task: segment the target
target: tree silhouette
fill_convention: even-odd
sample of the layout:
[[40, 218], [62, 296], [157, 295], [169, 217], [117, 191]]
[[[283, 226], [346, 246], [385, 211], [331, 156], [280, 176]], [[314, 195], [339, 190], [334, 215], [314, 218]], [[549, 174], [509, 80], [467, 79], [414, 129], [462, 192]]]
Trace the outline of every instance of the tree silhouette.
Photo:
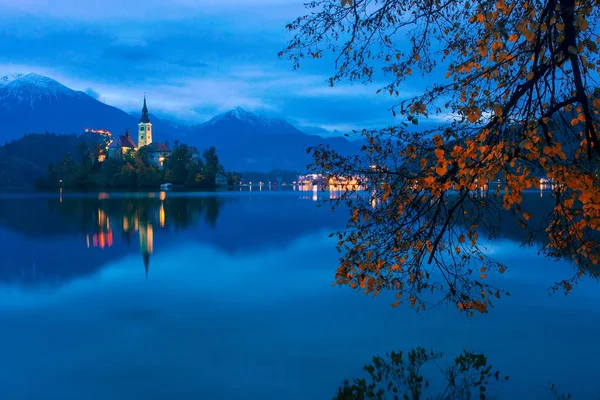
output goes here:
[[[324, 146], [311, 148], [315, 166], [324, 174], [347, 178], [358, 175], [361, 187], [368, 189], [369, 196], [356, 198], [351, 190], [336, 201], [349, 203], [352, 213], [346, 229], [337, 234], [343, 255], [336, 276], [337, 282], [375, 294], [384, 289], [395, 289], [399, 295], [397, 305], [404, 301], [420, 310], [430, 304], [424, 293], [434, 292], [433, 300], [453, 302], [459, 310], [487, 312], [492, 299], [505, 293], [485, 281], [489, 273], [503, 273], [507, 267], [483, 253], [480, 232], [493, 232], [502, 209], [510, 211], [522, 227], [532, 234], [539, 229], [549, 238], [540, 251], [553, 258], [571, 257], [577, 267], [574, 275], [556, 283], [553, 289], [569, 291], [582, 274], [596, 275], [599, 258], [600, 202], [598, 122], [600, 95], [595, 86], [600, 70], [598, 26], [600, 7], [598, 0], [499, 0], [475, 2], [463, 0], [320, 0], [307, 4], [311, 12], [287, 26], [296, 35], [279, 55], [289, 57], [297, 68], [304, 59], [335, 56], [335, 72], [329, 81], [332, 86], [344, 80], [364, 82], [387, 80], [378, 91], [399, 97], [402, 85], [413, 77], [428, 77], [435, 82], [416, 97], [398, 102], [391, 111], [398, 120], [397, 126], [363, 133], [367, 141], [360, 156], [344, 157]], [[537, 219], [539, 226], [531, 224], [536, 210], [523, 208], [523, 191], [539, 187], [541, 177], [555, 185], [554, 209]], [[433, 117], [444, 122], [419, 130], [419, 121]]]

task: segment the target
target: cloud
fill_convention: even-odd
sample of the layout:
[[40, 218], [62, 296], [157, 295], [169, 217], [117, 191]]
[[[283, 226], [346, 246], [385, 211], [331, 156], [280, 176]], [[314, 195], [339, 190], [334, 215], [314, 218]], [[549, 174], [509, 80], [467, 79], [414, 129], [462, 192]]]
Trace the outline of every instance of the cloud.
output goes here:
[[98, 100], [100, 98], [100, 94], [92, 89], [90, 87], [83, 92], [85, 93], [91, 97]]
[[124, 0], [85, 1], [77, 0], [0, 0], [0, 7], [5, 15], [24, 15], [65, 20], [78, 20], [88, 22], [105, 22], [112, 19], [123, 20], [142, 20], [146, 21], [165, 20], [174, 20], [202, 15], [209, 16], [228, 14], [231, 18], [264, 14], [264, 16], [297, 15], [303, 8], [302, 1], [290, 0], [219, 0]]
[[116, 44], [105, 49], [101, 56], [102, 59], [110, 58], [123, 61], [146, 62], [144, 61], [155, 60], [160, 56], [160, 52], [158, 55], [154, 54], [145, 46], [136, 46], [121, 44]]
[[164, 48], [153, 48], [146, 44], [137, 44], [133, 45], [121, 43], [117, 43], [106, 48], [100, 57], [104, 60], [111, 59], [123, 63], [130, 63], [136, 65], [151, 65], [155, 67], [159, 64], [170, 64], [178, 67], [187, 68], [206, 68], [208, 64], [199, 60], [194, 59], [193, 55], [187, 58], [176, 56], [172, 57], [166, 52]]
[[208, 64], [200, 61], [196, 61], [190, 60], [180, 59], [182, 60], [176, 60], [168, 61], [171, 63], [182, 67], [197, 68], [205, 68], [209, 66]]
[[[276, 57], [289, 38], [284, 25], [303, 13], [303, 1], [289, 0], [175, 0], [169, 1], [147, 0], [106, 0], [102, 3], [70, 0], [0, 0], [0, 12], [4, 15], [1, 32], [0, 73], [34, 72], [51, 77], [74, 89], [85, 91], [102, 101], [130, 112], [138, 112], [142, 96], [146, 93], [152, 112], [188, 123], [203, 122], [217, 113], [239, 106], [263, 113], [282, 116], [294, 122], [344, 131], [394, 124], [389, 110], [397, 99], [375, 94], [382, 84], [360, 85], [340, 84], [330, 88], [326, 80], [333, 72], [333, 64], [326, 59], [308, 63], [299, 70], [293, 72], [291, 62]], [[400, 97], [411, 96], [413, 87], [408, 86]]]

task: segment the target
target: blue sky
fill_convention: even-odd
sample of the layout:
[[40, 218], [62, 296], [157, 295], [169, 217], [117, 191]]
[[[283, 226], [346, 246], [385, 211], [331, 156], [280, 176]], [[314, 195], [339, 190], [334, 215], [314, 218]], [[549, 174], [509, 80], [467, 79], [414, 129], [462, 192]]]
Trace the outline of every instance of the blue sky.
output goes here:
[[388, 125], [393, 122], [389, 109], [393, 103], [385, 94], [375, 95], [378, 85], [344, 85], [328, 88], [327, 79], [333, 71], [333, 64], [320, 60], [306, 62], [299, 71], [293, 71], [291, 62], [277, 57], [277, 52], [285, 46], [289, 37], [284, 25], [304, 13], [303, 0], [104, 0], [0, 0], [0, 75], [15, 72], [34, 72], [52, 77], [72, 88], [85, 91], [104, 102], [132, 112], [138, 112], [143, 94], [147, 93], [150, 111], [161, 116], [169, 115], [186, 122], [203, 122], [216, 114], [238, 106], [261, 113], [280, 115], [299, 125], [311, 125], [344, 131]]

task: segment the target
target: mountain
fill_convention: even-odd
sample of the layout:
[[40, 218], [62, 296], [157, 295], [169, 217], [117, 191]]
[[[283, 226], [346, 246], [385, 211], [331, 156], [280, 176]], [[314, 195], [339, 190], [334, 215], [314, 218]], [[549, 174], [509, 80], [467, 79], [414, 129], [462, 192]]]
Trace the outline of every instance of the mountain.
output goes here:
[[218, 115], [197, 127], [206, 135], [213, 135], [236, 136], [240, 135], [265, 136], [269, 136], [274, 135], [283, 136], [304, 135], [305, 133], [301, 131], [283, 119], [271, 118], [254, 114], [239, 107], [222, 114]]
[[323, 137], [337, 137], [342, 136], [345, 134], [344, 133], [336, 129], [332, 131], [316, 126], [302, 126], [301, 129], [304, 132], [311, 135], [317, 135]]
[[0, 77], [0, 86], [3, 86], [15, 80], [23, 77], [25, 75], [16, 73], [17, 74], [10, 74], [3, 77]]
[[[329, 144], [344, 155], [357, 152], [359, 145], [342, 137], [322, 137], [305, 133], [283, 119], [274, 118], [258, 115], [240, 108], [236, 108], [199, 125], [188, 127], [177, 126], [151, 115], [155, 140], [161, 142], [167, 141], [172, 144], [175, 140], [195, 146], [201, 151], [211, 146], [216, 146], [222, 163], [228, 170], [249, 171], [266, 171], [279, 168], [286, 169], [304, 170], [312, 160], [306, 153], [306, 147], [321, 144]], [[85, 128], [106, 129], [116, 134], [122, 134], [127, 127], [135, 134], [139, 117], [103, 103], [83, 92], [73, 90], [50, 78], [33, 74], [14, 74], [0, 78], [0, 145], [30, 133], [81, 134]]]
[[304, 171], [312, 159], [306, 152], [306, 148], [320, 144], [329, 144], [338, 151], [344, 154], [356, 153], [360, 147], [342, 137], [325, 138], [304, 133], [285, 120], [257, 115], [241, 108], [236, 108], [213, 118], [205, 123], [192, 127], [185, 137], [184, 141], [199, 148], [215, 146], [221, 161], [228, 169], [240, 171], [267, 171], [278, 168]]
[[[117, 108], [105, 104], [80, 91], [75, 91], [50, 78], [32, 73], [27, 75], [15, 74], [0, 78], [0, 140], [0, 144], [20, 137], [28, 133], [37, 133], [50, 132], [60, 134], [81, 134], [85, 128], [106, 129], [114, 133], [121, 134], [128, 128], [133, 132], [137, 132], [137, 124], [140, 118], [131, 115]], [[179, 132], [170, 125], [157, 120], [154, 127], [158, 140], [174, 140]]]

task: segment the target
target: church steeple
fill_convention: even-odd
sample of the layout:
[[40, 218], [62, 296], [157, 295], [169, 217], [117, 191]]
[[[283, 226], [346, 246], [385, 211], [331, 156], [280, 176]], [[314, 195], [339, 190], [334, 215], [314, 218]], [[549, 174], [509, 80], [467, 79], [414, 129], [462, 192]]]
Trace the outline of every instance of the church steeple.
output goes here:
[[148, 113], [148, 109], [146, 103], [146, 96], [144, 96], [144, 101], [142, 111], [142, 115], [140, 121], [140, 123], [148, 123], [150, 122]]
[[148, 145], [152, 144], [152, 124], [150, 123], [146, 101], [146, 97], [144, 94], [144, 101], [143, 105], [141, 118], [138, 127], [138, 148]]

